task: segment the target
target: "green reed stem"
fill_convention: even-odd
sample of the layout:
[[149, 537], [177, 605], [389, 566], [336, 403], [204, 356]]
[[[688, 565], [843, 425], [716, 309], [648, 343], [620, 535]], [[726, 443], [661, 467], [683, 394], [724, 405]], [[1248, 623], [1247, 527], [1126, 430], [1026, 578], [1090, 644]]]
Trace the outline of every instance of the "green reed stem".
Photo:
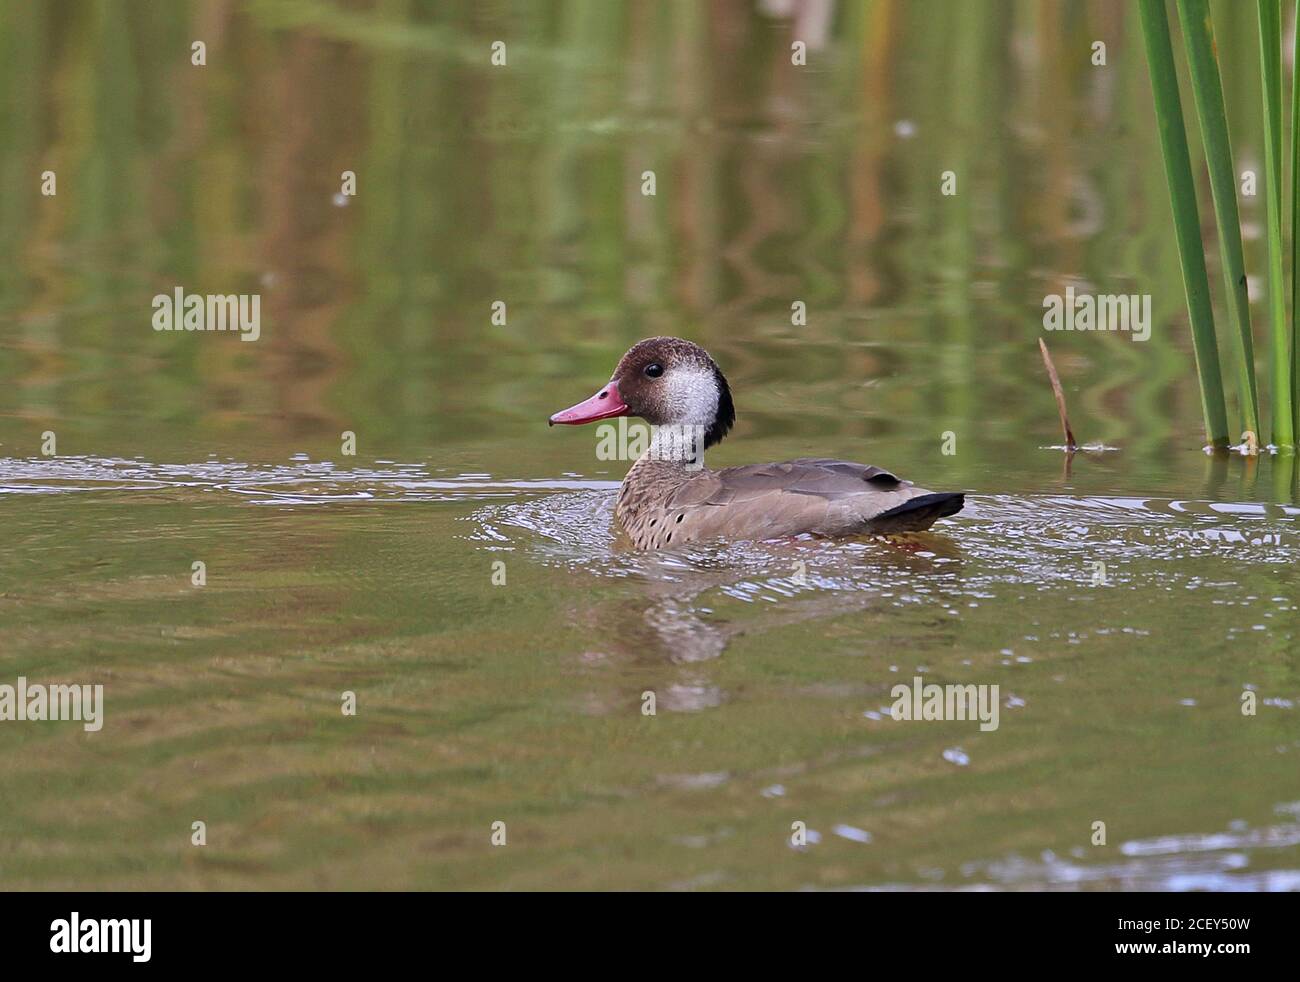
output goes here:
[[[1290, 190], [1292, 211], [1291, 238], [1292, 293], [1292, 346], [1291, 389], [1293, 416], [1293, 433], [1300, 434], [1300, 28], [1294, 36], [1291, 120], [1292, 139], [1291, 148], [1291, 181]], [[1300, 27], [1300, 0], [1295, 1], [1296, 24]]]
[[1260, 431], [1258, 397], [1254, 367], [1254, 351], [1237, 194], [1237, 187], [1211, 16], [1207, 0], [1183, 0], [1177, 5], [1188, 61], [1193, 95], [1207, 160], [1221, 250], [1221, 260], [1230, 307], [1236, 327], [1235, 350], [1238, 366], [1239, 394], [1244, 427], [1258, 435]]
[[1213, 447], [1227, 447], [1228, 429], [1217, 345], [1199, 219], [1173, 53], [1163, 0], [1139, 0], [1139, 9], [1165, 169], [1188, 308], [1207, 439]]
[[1265, 186], [1267, 206], [1268, 279], [1268, 302], [1271, 332], [1271, 372], [1273, 401], [1272, 442], [1281, 447], [1294, 446], [1293, 384], [1289, 333], [1286, 318], [1286, 300], [1283, 267], [1281, 175], [1282, 159], [1282, 107], [1280, 9], [1278, 0], [1258, 0], [1258, 10], [1265, 135]]

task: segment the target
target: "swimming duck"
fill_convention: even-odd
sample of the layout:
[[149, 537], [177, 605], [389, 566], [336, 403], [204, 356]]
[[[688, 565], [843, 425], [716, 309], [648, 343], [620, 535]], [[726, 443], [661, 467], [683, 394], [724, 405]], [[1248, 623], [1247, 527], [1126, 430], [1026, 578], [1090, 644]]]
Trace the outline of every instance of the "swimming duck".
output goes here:
[[963, 493], [933, 493], [916, 487], [882, 468], [833, 459], [813, 458], [712, 470], [703, 466], [703, 451], [723, 440], [736, 418], [729, 385], [713, 358], [696, 343], [673, 337], [653, 337], [635, 344], [621, 359], [609, 382], [590, 398], [551, 416], [548, 423], [576, 425], [622, 416], [639, 416], [652, 426], [650, 445], [627, 472], [619, 492], [614, 516], [638, 549], [660, 549], [705, 539], [756, 540], [807, 534], [826, 537], [860, 534], [890, 534], [928, 529], [937, 519], [955, 514], [965, 505]]

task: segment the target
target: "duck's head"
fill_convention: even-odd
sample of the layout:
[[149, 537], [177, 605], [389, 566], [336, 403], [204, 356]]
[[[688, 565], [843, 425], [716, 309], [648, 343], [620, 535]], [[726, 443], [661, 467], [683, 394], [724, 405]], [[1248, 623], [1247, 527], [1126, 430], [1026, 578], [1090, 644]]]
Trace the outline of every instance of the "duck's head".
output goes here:
[[734, 423], [734, 408], [728, 383], [715, 362], [705, 350], [695, 343], [674, 337], [655, 337], [641, 341], [624, 354], [609, 382], [591, 397], [550, 417], [550, 424], [581, 424], [619, 416], [638, 416], [653, 426], [699, 427], [704, 433], [705, 448], [720, 442]]

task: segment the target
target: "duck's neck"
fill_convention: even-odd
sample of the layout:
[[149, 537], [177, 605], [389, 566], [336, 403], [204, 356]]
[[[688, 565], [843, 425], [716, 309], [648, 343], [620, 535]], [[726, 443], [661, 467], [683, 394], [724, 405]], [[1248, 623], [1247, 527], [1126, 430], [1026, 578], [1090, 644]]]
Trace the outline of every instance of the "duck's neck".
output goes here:
[[706, 427], [674, 424], [653, 427], [649, 446], [633, 467], [644, 462], [655, 462], [675, 465], [690, 471], [700, 471], [703, 467], [703, 458], [705, 443]]

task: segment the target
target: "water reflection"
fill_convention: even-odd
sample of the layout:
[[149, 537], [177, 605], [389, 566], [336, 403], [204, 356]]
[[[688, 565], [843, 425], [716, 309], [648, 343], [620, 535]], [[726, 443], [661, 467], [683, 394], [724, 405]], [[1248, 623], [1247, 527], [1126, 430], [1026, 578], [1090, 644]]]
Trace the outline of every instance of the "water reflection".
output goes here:
[[[94, 404], [261, 441], [304, 441], [316, 457], [341, 429], [362, 429], [372, 446], [465, 440], [463, 412], [501, 394], [502, 379], [592, 369], [646, 334], [691, 332], [760, 386], [797, 343], [801, 385], [833, 384], [751, 414], [765, 432], [779, 432], [819, 405], [819, 423], [883, 438], [899, 416], [925, 415], [1003, 451], [1026, 432], [1051, 433], [1032, 356], [1042, 296], [1069, 282], [1105, 283], [1155, 296], [1158, 332], [1144, 347], [1085, 336], [1062, 341], [1057, 359], [1076, 396], [1080, 436], [1152, 456], [1194, 432], [1197, 414], [1159, 167], [1114, 169], [1112, 160], [1157, 160], [1144, 75], [1125, 57], [1103, 72], [1065, 54], [1070, 38], [1107, 37], [1115, 51], [1135, 43], [1136, 15], [1126, 3], [1048, 4], [1037, 14], [1013, 2], [803, 3], [778, 11], [744, 0], [658, 12], [655, 3], [612, 3], [578, 14], [571, 2], [356, 11], [296, 0], [174, 3], [144, 19], [127, 4], [15, 5], [3, 11], [1, 87], [16, 110], [0, 118], [7, 165], [0, 177], [0, 252], [18, 258], [0, 283], [0, 388], [0, 413], [33, 424], [75, 414], [104, 451], [137, 452], [108, 416], [78, 411]], [[150, 295], [176, 285], [263, 292], [268, 334], [255, 354], [210, 338], [161, 341], [147, 329]], [[41, 221], [28, 177], [57, 160], [62, 190]], [[209, 64], [193, 71], [163, 39], [207, 36]], [[982, 434], [985, 378], [999, 379], [1000, 432]], [[945, 168], [963, 173], [962, 193], [943, 202], [931, 186]], [[1223, 58], [1252, 57], [1250, 33], [1224, 30]], [[876, 414], [857, 386], [883, 378], [891, 413]], [[514, 55], [505, 72], [487, 62], [488, 41], [509, 35]], [[344, 209], [334, 203], [343, 171], [357, 173], [359, 193]], [[1234, 138], [1247, 158], [1259, 137], [1249, 112]], [[801, 71], [787, 57], [793, 37], [808, 41], [813, 60]], [[489, 303], [509, 299], [509, 324], [489, 331]], [[519, 421], [534, 410], [501, 398], [499, 420]], [[790, 325], [792, 297], [812, 312], [805, 328]], [[662, 191], [642, 196], [640, 174], [657, 173]], [[79, 372], [77, 386], [49, 368], [56, 358]], [[937, 21], [961, 27], [952, 37], [929, 29]], [[1068, 127], [1062, 105], [1087, 107]]]

